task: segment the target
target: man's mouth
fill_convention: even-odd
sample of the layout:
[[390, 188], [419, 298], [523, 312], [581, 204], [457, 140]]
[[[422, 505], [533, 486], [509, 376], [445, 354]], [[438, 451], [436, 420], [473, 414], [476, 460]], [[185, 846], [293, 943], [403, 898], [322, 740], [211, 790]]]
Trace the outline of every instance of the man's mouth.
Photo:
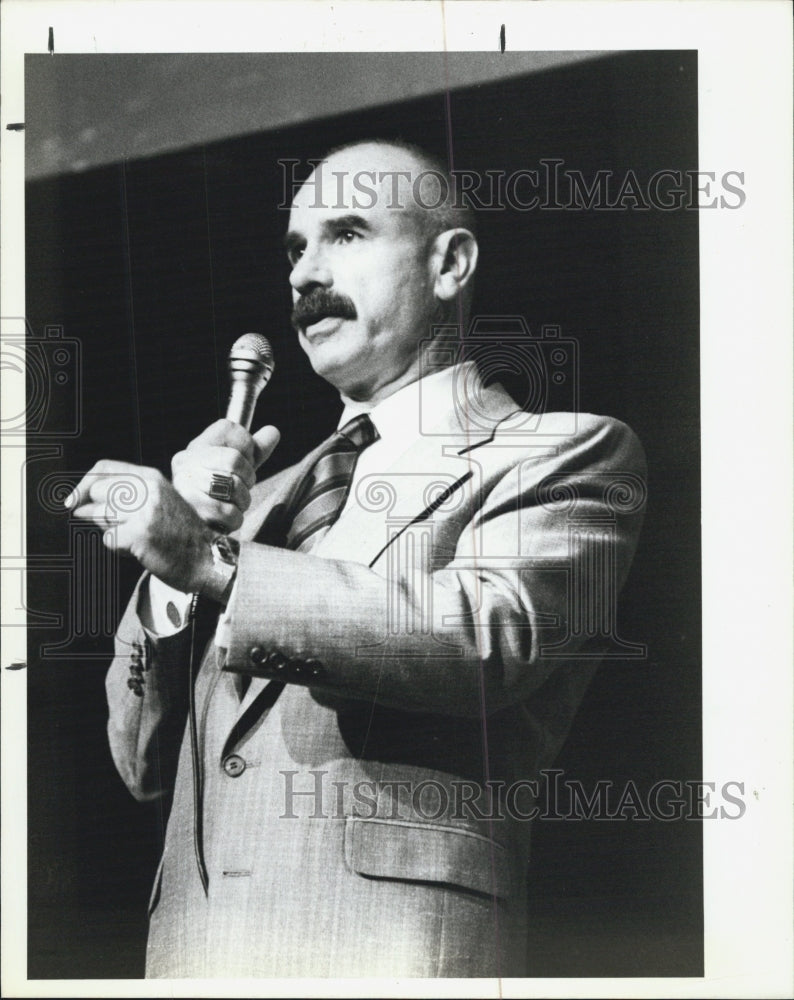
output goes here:
[[314, 336], [332, 332], [344, 321], [344, 317], [329, 315], [325, 315], [309, 322], [304, 321], [301, 325], [303, 333], [310, 338]]

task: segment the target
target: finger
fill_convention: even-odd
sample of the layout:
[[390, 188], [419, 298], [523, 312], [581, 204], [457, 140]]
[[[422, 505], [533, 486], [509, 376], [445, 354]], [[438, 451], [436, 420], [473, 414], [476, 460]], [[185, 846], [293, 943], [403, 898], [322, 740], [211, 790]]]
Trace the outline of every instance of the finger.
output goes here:
[[[195, 506], [195, 502], [207, 497], [217, 501], [232, 503], [242, 511], [247, 510], [251, 502], [250, 491], [239, 475], [202, 468], [190, 468], [174, 469], [173, 485], [183, 498]], [[251, 477], [254, 472], [249, 469]]]
[[192, 480], [197, 477], [199, 482], [203, 476], [206, 481], [213, 472], [236, 475], [249, 489], [254, 483], [256, 478], [254, 468], [250, 461], [238, 451], [229, 447], [205, 445], [194, 450], [186, 450], [175, 455], [172, 460], [172, 469], [175, 482], [177, 476], [188, 477]]
[[243, 512], [234, 504], [217, 501], [203, 494], [193, 498], [185, 497], [198, 515], [205, 524], [211, 524], [218, 527], [227, 532], [233, 531], [240, 527], [243, 521]]
[[87, 502], [72, 510], [72, 516], [78, 519], [92, 521], [100, 527], [105, 528], [113, 527], [118, 524], [118, 519], [109, 508], [105, 502]]
[[90, 503], [91, 499], [91, 490], [93, 486], [96, 490], [97, 482], [96, 478], [88, 472], [80, 481], [71, 492], [64, 500], [64, 506], [68, 509], [72, 509], [76, 514], [76, 509]]
[[253, 456], [253, 442], [250, 433], [242, 426], [224, 418], [212, 424], [188, 445], [187, 450], [193, 450], [207, 445], [233, 448], [242, 454], [250, 461]]
[[253, 436], [254, 448], [252, 462], [254, 469], [258, 469], [270, 456], [280, 440], [280, 433], [277, 428], [271, 425], [267, 425], [255, 432]]
[[251, 501], [250, 491], [244, 482], [234, 473], [230, 474], [211, 472], [205, 483], [205, 488], [202, 492], [211, 499], [223, 503], [230, 503], [243, 512], [249, 508]]
[[197, 511], [205, 512], [210, 506], [217, 505], [219, 509], [227, 506], [237, 508], [242, 514], [251, 506], [251, 495], [247, 488], [237, 479], [231, 495], [228, 500], [226, 495], [212, 493], [210, 489], [210, 480], [202, 478], [201, 487], [195, 480], [190, 483], [175, 481], [174, 486], [183, 498]]
[[104, 499], [112, 485], [116, 484], [123, 488], [125, 484], [134, 494], [145, 490], [145, 482], [154, 470], [128, 463], [105, 459], [99, 461], [85, 474], [77, 485], [64, 501], [64, 505], [71, 510], [92, 500], [99, 501]]
[[[96, 493], [98, 483], [104, 474], [103, 469], [111, 464], [109, 460], [102, 460], [94, 465], [81, 479], [71, 492], [64, 500], [64, 506], [71, 509], [88, 503], [91, 499], [92, 487]], [[100, 499], [97, 495], [94, 499]]]

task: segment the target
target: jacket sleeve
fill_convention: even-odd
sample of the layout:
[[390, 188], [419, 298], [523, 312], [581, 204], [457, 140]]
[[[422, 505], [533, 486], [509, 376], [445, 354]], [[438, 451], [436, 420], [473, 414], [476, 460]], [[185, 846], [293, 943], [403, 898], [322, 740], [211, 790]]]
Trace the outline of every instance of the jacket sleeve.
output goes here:
[[242, 544], [235, 599], [230, 606], [231, 636], [225, 669], [312, 686], [319, 701], [326, 695], [370, 699], [397, 708], [471, 716], [491, 713], [530, 696], [561, 664], [596, 658], [610, 626], [601, 627], [628, 572], [640, 530], [645, 496], [645, 459], [634, 432], [616, 420], [583, 415], [580, 429], [553, 454], [528, 453], [469, 499], [467, 517], [444, 558], [430, 569], [413, 569], [385, 553], [372, 567], [250, 543]]
[[118, 628], [115, 639], [115, 654], [106, 678], [106, 689], [109, 711], [108, 734], [111, 753], [117, 769], [132, 794], [140, 801], [156, 798], [173, 788], [180, 746], [187, 716], [189, 685], [190, 627], [167, 637], [153, 639], [144, 629], [137, 612], [142, 587], [146, 585], [148, 574], [144, 574], [136, 587]]

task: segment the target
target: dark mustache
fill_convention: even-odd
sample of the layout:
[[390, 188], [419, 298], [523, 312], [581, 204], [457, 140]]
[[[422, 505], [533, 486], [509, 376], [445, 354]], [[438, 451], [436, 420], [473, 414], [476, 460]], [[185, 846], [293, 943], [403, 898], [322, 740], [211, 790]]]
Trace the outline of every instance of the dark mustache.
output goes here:
[[326, 317], [337, 317], [345, 319], [357, 319], [357, 314], [353, 302], [345, 296], [324, 288], [316, 288], [300, 298], [294, 306], [291, 315], [291, 323], [296, 330], [305, 328]]

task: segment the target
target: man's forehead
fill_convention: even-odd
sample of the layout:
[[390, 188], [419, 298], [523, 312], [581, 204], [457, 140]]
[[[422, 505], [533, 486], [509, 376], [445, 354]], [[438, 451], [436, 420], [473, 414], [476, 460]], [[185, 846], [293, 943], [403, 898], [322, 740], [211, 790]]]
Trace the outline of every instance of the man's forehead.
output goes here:
[[369, 212], [385, 209], [396, 210], [402, 214], [416, 208], [413, 195], [414, 187], [428, 168], [407, 150], [386, 145], [366, 144], [334, 152], [315, 169], [294, 197], [292, 209], [302, 214], [305, 209], [320, 211], [351, 210]]

